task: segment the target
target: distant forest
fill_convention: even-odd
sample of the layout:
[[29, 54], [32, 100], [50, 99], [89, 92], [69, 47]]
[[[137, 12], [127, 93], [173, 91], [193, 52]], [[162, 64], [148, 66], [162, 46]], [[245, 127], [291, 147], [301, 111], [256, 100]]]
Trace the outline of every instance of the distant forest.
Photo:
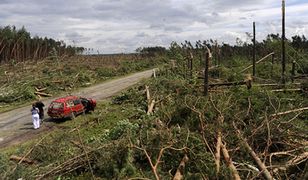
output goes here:
[[[214, 53], [217, 53], [223, 59], [229, 58], [235, 56], [252, 57], [252, 51], [253, 47], [252, 43], [244, 42], [237, 37], [235, 45], [231, 45], [226, 43], [217, 43], [217, 41], [212, 39], [203, 41], [199, 40], [195, 42], [187, 41], [179, 44], [176, 42], [171, 43], [171, 48], [175, 48], [177, 47], [185, 49], [189, 51], [195, 52], [196, 50], [200, 50], [204, 49], [205, 45]], [[275, 52], [277, 54], [281, 54], [281, 36], [278, 34], [268, 34], [266, 39], [260, 42], [256, 42], [256, 50], [258, 55], [262, 56], [267, 53], [271, 52]], [[308, 41], [304, 35], [300, 36], [296, 35], [290, 39], [286, 39], [286, 46], [288, 55], [293, 57], [294, 53], [303, 55], [308, 53]], [[162, 54], [167, 52], [166, 48], [158, 46], [154, 47], [141, 47], [135, 50], [137, 53], [146, 54]]]
[[5, 63], [20, 62], [28, 60], [37, 60], [46, 58], [52, 56], [72, 56], [76, 54], [81, 54], [85, 49], [82, 47], [74, 47], [70, 45], [67, 46], [63, 41], [57, 41], [51, 38], [46, 38], [48, 37], [42, 38], [37, 36], [31, 37], [30, 33], [23, 27], [18, 29], [14, 26], [6, 26], [4, 27], [0, 27], [0, 64]]
[[[232, 59], [236, 58], [240, 58], [248, 60], [252, 60], [253, 56], [253, 46], [252, 42], [245, 42], [238, 38], [237, 37], [235, 45], [231, 45], [226, 43], [219, 43], [215, 40], [205, 40], [203, 41], [199, 40], [195, 42], [186, 41], [182, 43], [172, 42], [169, 49], [164, 48], [159, 46], [153, 47], [141, 47], [135, 50], [136, 52], [144, 55], [159, 55], [167, 53], [176, 52], [175, 49], [182, 50], [187, 53], [182, 54], [183, 56], [177, 58], [184, 58], [189, 56], [189, 53], [191, 53], [195, 59], [203, 59], [205, 51], [205, 45], [211, 50], [213, 57], [213, 65], [219, 65], [223, 62], [228, 63], [232, 63]], [[308, 65], [307, 61], [308, 57], [308, 42], [307, 38], [303, 35], [295, 35], [285, 41], [286, 47], [286, 60], [288, 64], [294, 61], [301, 66], [301, 73], [308, 73]], [[262, 41], [256, 42], [256, 54], [257, 60], [271, 53], [274, 53], [276, 62], [280, 61], [282, 52], [281, 37], [279, 34], [268, 34], [266, 38]], [[246, 36], [250, 39], [252, 39], [248, 32]]]
[[[66, 45], [63, 41], [57, 41], [48, 37], [42, 38], [37, 36], [31, 37], [30, 33], [23, 27], [17, 30], [15, 26], [8, 26], [4, 27], [0, 27], [0, 64], [4, 63], [21, 62], [28, 60], [37, 60], [55, 56], [60, 57], [77, 55], [89, 50], [83, 47], [74, 47], [70, 45]], [[210, 39], [211, 40], [198, 41], [194, 42], [186, 41], [179, 44], [173, 41], [168, 49], [160, 46], [152, 47], [141, 47], [136, 49], [136, 53], [150, 56], [167, 54], [171, 48], [181, 48], [186, 49], [193, 53], [194, 55], [201, 54], [205, 46], [209, 47], [213, 53], [216, 65], [218, 65], [220, 61], [227, 61], [231, 59], [231, 57], [238, 56], [249, 59], [252, 57], [253, 47], [252, 43], [244, 42], [239, 39], [236, 39], [236, 44], [232, 45], [225, 43], [217, 43], [217, 41]], [[287, 61], [299, 60], [300, 61], [307, 59], [308, 51], [308, 40], [303, 34], [302, 36], [296, 35], [286, 40], [287, 54]], [[256, 42], [256, 52], [257, 56], [261, 57], [273, 51], [276, 55], [276, 58], [279, 59], [281, 52], [281, 36], [278, 34], [268, 34], [266, 39], [260, 42]], [[252, 39], [251, 35], [247, 32], [247, 37]]]

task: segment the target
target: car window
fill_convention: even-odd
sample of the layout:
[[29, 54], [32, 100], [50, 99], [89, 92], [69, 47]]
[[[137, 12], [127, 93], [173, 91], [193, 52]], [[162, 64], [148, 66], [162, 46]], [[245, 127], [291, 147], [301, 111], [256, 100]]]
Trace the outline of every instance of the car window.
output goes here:
[[74, 105], [77, 105], [81, 103], [82, 102], [78, 99], [77, 99], [73, 101]]
[[59, 108], [63, 108], [63, 103], [57, 102], [52, 102], [50, 106], [50, 108], [58, 109]]
[[71, 100], [70, 100], [66, 102], [66, 106], [69, 107], [73, 107], [74, 105], [73, 101]]

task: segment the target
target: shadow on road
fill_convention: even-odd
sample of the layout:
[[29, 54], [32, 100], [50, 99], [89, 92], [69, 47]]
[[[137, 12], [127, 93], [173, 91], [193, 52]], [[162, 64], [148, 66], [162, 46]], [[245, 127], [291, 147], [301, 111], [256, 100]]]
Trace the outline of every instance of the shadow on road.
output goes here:
[[23, 128], [19, 128], [19, 130], [34, 130], [34, 128], [32, 127], [21, 127]]
[[42, 121], [44, 122], [49, 122], [59, 124], [63, 123], [71, 119], [67, 118], [63, 118], [59, 119], [51, 118], [47, 118]]

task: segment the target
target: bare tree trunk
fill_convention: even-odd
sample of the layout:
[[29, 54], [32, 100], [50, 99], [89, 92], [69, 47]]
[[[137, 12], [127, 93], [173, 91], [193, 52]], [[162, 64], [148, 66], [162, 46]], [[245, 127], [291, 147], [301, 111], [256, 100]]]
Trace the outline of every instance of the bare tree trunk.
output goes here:
[[242, 135], [240, 131], [236, 127], [234, 123], [234, 128], [236, 129], [236, 133], [238, 137], [241, 141], [250, 154], [253, 158], [259, 167], [261, 169], [264, 176], [267, 180], [273, 180], [273, 178], [269, 171], [267, 169], [265, 165], [260, 159], [258, 156], [253, 150], [247, 142], [245, 138]]
[[173, 179], [174, 180], [182, 180], [183, 178], [185, 165], [186, 163], [189, 159], [186, 154], [185, 154], [183, 158], [180, 163], [179, 167], [178, 167]]
[[230, 157], [227, 149], [225, 145], [223, 144], [221, 144], [222, 151], [226, 162], [227, 162], [227, 164], [231, 171], [235, 180], [239, 180], [241, 179], [236, 168], [233, 163]]

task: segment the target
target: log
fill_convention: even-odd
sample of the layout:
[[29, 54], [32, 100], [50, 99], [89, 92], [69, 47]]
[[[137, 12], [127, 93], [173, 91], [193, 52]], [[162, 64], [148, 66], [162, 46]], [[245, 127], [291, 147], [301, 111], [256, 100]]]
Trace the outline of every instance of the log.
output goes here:
[[285, 115], [290, 113], [303, 111], [308, 110], [308, 107], [302, 107], [304, 108], [300, 108], [287, 111], [283, 112], [281, 112], [274, 114], [270, 115], [271, 118], [274, 118], [278, 116]]
[[241, 85], [245, 85], [246, 83], [246, 81], [240, 81], [238, 82], [232, 82], [218, 83], [209, 84], [210, 87], [219, 86], [232, 86]]
[[149, 90], [149, 86], [146, 85], [145, 87], [146, 89], [146, 94], [148, 105], [151, 99]]
[[220, 113], [220, 114], [217, 119], [218, 125], [219, 126], [217, 136], [216, 150], [215, 155], [216, 172], [216, 174], [218, 174], [220, 170], [220, 163], [221, 151], [222, 139], [221, 130], [222, 124], [224, 120], [224, 118], [221, 114], [221, 112], [217, 109], [216, 108], [216, 106], [214, 106], [216, 110]]
[[217, 83], [215, 83], [209, 84], [209, 87], [220, 86], [235, 86], [242, 85], [246, 85], [249, 90], [252, 86], [252, 80], [250, 79], [248, 79], [244, 81], [233, 82]]
[[300, 88], [295, 88], [297, 89], [279, 89], [271, 90], [271, 92], [302, 92], [304, 91]]
[[36, 162], [32, 160], [27, 158], [21, 157], [15, 155], [11, 155], [10, 158], [10, 160], [16, 161], [20, 163], [34, 164]]
[[261, 169], [264, 176], [267, 180], [273, 180], [273, 178], [269, 171], [267, 169], [264, 163], [262, 162], [258, 156], [253, 150], [246, 140], [242, 135], [239, 129], [236, 128], [235, 124], [233, 124], [235, 129], [236, 129], [236, 133], [238, 137], [246, 149], [247, 149], [249, 153], [253, 158], [259, 167]]
[[185, 154], [179, 165], [179, 167], [178, 167], [173, 179], [174, 180], [182, 180], [183, 178], [185, 165], [187, 161], [188, 162], [189, 159], [187, 155]]
[[40, 88], [35, 87], [36, 92], [41, 92], [47, 90], [47, 88], [43, 88], [39, 89]]
[[220, 130], [218, 131], [217, 140], [216, 149], [215, 156], [216, 172], [216, 174], [218, 174], [220, 170], [220, 153], [222, 141], [221, 138], [221, 132]]
[[42, 93], [44, 92], [38, 92], [38, 91], [34, 93], [37, 95], [48, 97], [52, 97], [52, 94]]
[[148, 108], [147, 115], [149, 115], [153, 113], [154, 106], [155, 104], [155, 100], [152, 100], [150, 104], [149, 103]]
[[232, 173], [235, 180], [239, 180], [241, 179], [236, 168], [233, 163], [231, 157], [230, 157], [227, 149], [226, 147], [222, 142], [221, 147], [222, 151], [226, 162], [228, 166]]
[[156, 78], [156, 71], [157, 70], [153, 69], [153, 77]]
[[211, 54], [208, 48], [208, 51], [205, 56], [205, 64], [204, 79], [204, 95], [207, 96], [209, 88], [209, 66], [211, 58]]
[[146, 85], [145, 87], [146, 89], [146, 93], [148, 106], [147, 115], [150, 115], [153, 111], [155, 103], [155, 102], [154, 98], [152, 101], [149, 90], [149, 86]]
[[293, 76], [293, 79], [297, 79], [308, 78], [308, 74], [305, 74], [301, 75]]
[[[271, 53], [265, 56], [256, 62], [256, 64], [260, 63], [261, 62], [270, 56], [274, 54], [274, 52]], [[239, 72], [241, 73], [251, 68], [252, 66], [253, 68], [253, 65], [249, 65], [249, 66], [245, 68], [241, 71]]]
[[[254, 86], [259, 86], [257, 87], [261, 86], [260, 87], [266, 86], [264, 87], [269, 86], [271, 86], [278, 87], [276, 86], [281, 87], [285, 86], [282, 84], [257, 84]], [[302, 84], [300, 83], [293, 83], [290, 85], [294, 85], [297, 86]]]

